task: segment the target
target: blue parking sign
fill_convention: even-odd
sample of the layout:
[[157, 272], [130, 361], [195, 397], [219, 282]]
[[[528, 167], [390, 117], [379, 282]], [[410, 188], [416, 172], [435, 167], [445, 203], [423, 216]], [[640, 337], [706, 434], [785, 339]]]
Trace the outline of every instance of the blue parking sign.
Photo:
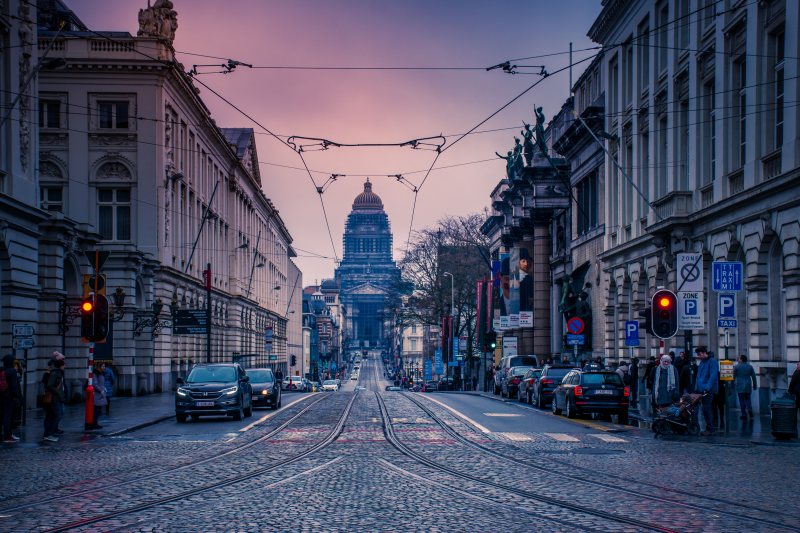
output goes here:
[[720, 293], [718, 296], [719, 319], [736, 319], [736, 295], [732, 293]]
[[629, 347], [634, 347], [639, 346], [639, 325], [638, 321], [626, 321], [625, 326], [625, 345]]

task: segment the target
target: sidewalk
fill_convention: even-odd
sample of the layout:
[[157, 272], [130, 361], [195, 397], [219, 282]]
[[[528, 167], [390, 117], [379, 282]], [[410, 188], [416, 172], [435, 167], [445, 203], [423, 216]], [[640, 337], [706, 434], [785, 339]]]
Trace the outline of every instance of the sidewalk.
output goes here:
[[[85, 403], [65, 405], [64, 414], [60, 427], [65, 433], [59, 439], [63, 442], [77, 442], [89, 436], [112, 436], [121, 434], [165, 420], [174, 416], [174, 392], [170, 392], [134, 397], [112, 397], [110, 416], [106, 416], [104, 410], [98, 422], [103, 428], [95, 431], [84, 431]], [[18, 428], [13, 432], [21, 439], [20, 443], [28, 445], [41, 442], [44, 431], [44, 411], [40, 409], [28, 410], [26, 425]], [[52, 445], [57, 443], [46, 443]]]

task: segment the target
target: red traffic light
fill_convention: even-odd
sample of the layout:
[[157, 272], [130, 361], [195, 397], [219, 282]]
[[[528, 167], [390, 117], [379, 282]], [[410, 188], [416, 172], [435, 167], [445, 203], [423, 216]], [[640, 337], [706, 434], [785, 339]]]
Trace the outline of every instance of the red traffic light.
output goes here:
[[91, 313], [93, 310], [94, 306], [92, 302], [87, 300], [82, 303], [81, 310], [85, 313]]
[[665, 297], [661, 297], [658, 302], [661, 308], [666, 308], [670, 307], [672, 303], [672, 299]]
[[677, 297], [672, 291], [665, 289], [659, 289], [653, 296], [651, 302], [651, 316], [650, 325], [653, 333], [657, 338], [666, 339], [673, 337], [677, 333], [678, 327]]

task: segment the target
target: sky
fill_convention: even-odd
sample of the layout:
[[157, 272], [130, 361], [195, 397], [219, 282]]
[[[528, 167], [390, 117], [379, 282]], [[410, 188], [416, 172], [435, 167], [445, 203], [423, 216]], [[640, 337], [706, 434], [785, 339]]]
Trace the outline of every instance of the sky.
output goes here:
[[[533, 106], [542, 106], [549, 122], [569, 95], [569, 69], [541, 80], [538, 67], [518, 68], [517, 76], [486, 68], [509, 60], [516, 65], [543, 65], [550, 74], [569, 65], [568, 49], [573, 42], [573, 63], [597, 53], [586, 34], [600, 11], [600, 0], [291, 0], [172, 0], [179, 19], [174, 46], [186, 71], [196, 64], [219, 64], [226, 61], [193, 55], [200, 54], [232, 59], [258, 67], [328, 67], [324, 69], [238, 68], [230, 74], [205, 74], [197, 77], [257, 121], [259, 126], [203, 87], [200, 94], [220, 127], [254, 127], [264, 193], [274, 202], [291, 235], [305, 286], [333, 276], [336, 257], [341, 258], [344, 223], [368, 175], [383, 202], [394, 233], [394, 259], [401, 259], [410, 231], [434, 226], [440, 218], [480, 212], [489, 207], [489, 194], [505, 173], [505, 162], [494, 154], [510, 151], [524, 122], [534, 123]], [[406, 147], [332, 147], [323, 151], [306, 151], [302, 154], [316, 184], [321, 186], [333, 174], [339, 175], [321, 195], [332, 236], [332, 245], [318, 193], [298, 154], [262, 130], [262, 126], [281, 136], [324, 138], [342, 144], [393, 144], [443, 134], [448, 140], [427, 179], [436, 151]], [[146, 0], [64, 0], [77, 16], [94, 31], [138, 31], [138, 10], [147, 5]], [[466, 137], [454, 142], [539, 80], [539, 84]], [[370, 70], [333, 70], [329, 67], [384, 67]], [[573, 68], [575, 80], [589, 61]], [[389, 70], [385, 67], [413, 67], [427, 70]], [[199, 72], [219, 71], [214, 67], [198, 67]]]

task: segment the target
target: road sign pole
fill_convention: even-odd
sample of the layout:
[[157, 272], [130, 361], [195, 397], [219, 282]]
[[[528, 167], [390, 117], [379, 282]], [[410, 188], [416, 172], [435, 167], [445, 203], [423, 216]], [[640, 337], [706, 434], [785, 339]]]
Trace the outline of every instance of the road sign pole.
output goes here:
[[27, 380], [28, 352], [27, 348], [23, 350], [24, 356], [22, 367], [23, 373], [22, 405], [22, 425], [25, 426], [27, 418]]
[[[212, 321], [211, 316], [212, 316], [211, 293], [211, 280], [212, 276], [211, 271], [211, 263], [207, 263], [207, 269], [205, 273], [206, 278], [205, 281], [205, 286], [207, 294], [206, 301], [207, 306], [206, 311], [207, 330], [206, 331], [206, 361], [210, 363], [211, 361], [211, 331]], [[215, 187], [215, 193], [216, 191], [216, 185]]]
[[94, 419], [94, 399], [93, 376], [93, 367], [94, 341], [88, 343], [88, 368], [85, 411], [85, 430], [93, 429], [93, 426], [97, 423]]

